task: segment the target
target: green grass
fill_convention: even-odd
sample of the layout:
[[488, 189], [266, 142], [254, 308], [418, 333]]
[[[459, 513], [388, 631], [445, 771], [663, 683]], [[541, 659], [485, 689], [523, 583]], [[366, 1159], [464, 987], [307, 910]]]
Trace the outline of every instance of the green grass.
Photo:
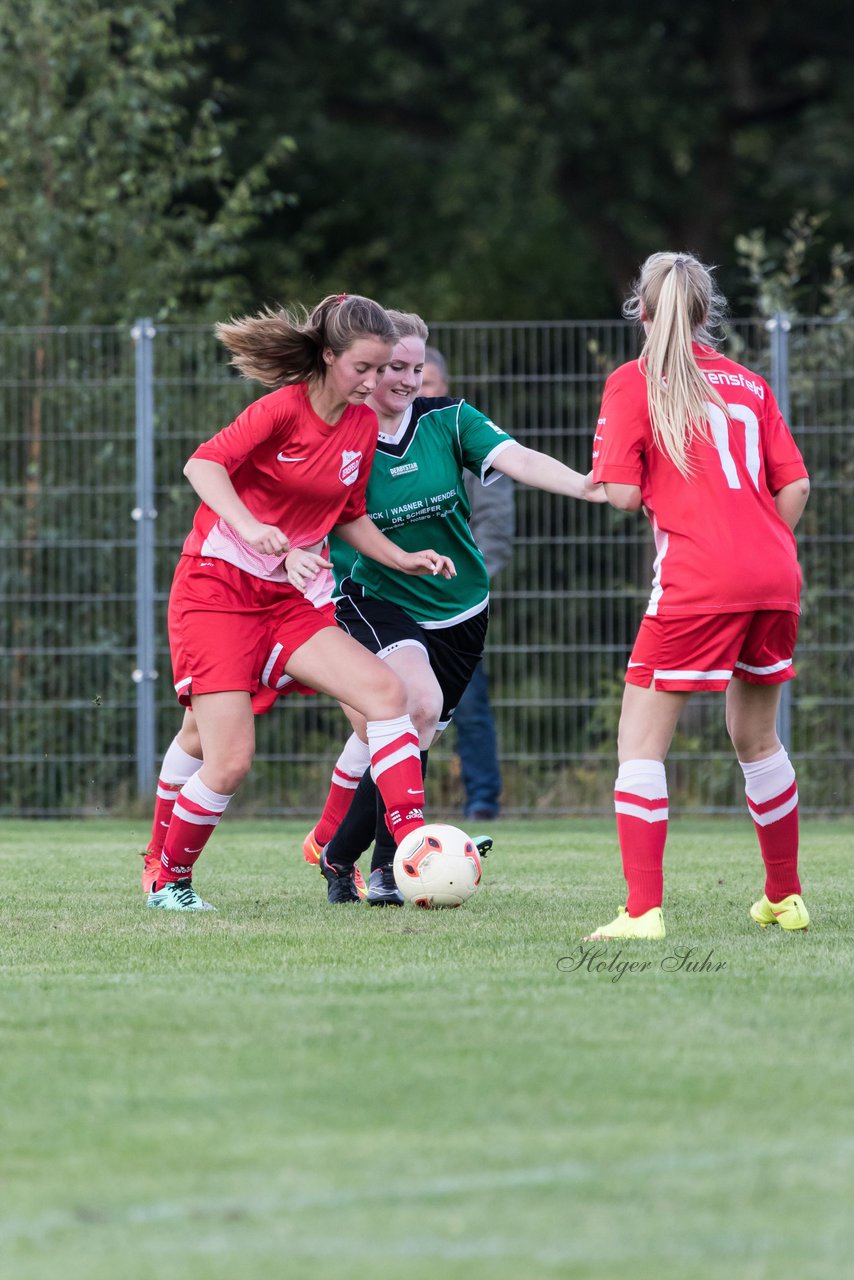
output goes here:
[[[0, 827], [0, 1272], [5, 1280], [267, 1280], [303, 1276], [318, 1280], [523, 1280], [630, 1275], [636, 1280], [758, 1280], [763, 1277], [838, 1277], [848, 1268], [852, 1245], [852, 846], [854, 823], [806, 823], [802, 870], [813, 923], [807, 936], [757, 930], [746, 915], [763, 882], [749, 822], [673, 822], [667, 856], [666, 942], [603, 947], [614, 968], [558, 968], [590, 928], [611, 918], [622, 888], [611, 822], [501, 822], [481, 891], [462, 911], [440, 913], [327, 907], [321, 879], [300, 859], [301, 825], [234, 819], [223, 825], [198, 870], [197, 886], [220, 907], [216, 916], [148, 912], [137, 884], [144, 825], [130, 822], [6, 823]], [[661, 962], [691, 949], [691, 959], [723, 968], [669, 971]], [[651, 962], [643, 971], [619, 973], [625, 962]]]

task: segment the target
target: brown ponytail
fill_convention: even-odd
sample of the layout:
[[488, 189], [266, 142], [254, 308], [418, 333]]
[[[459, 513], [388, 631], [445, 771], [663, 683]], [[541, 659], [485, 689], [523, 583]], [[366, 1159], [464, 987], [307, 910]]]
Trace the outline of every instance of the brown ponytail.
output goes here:
[[327, 296], [309, 312], [304, 308], [266, 308], [258, 313], [215, 325], [215, 335], [232, 354], [230, 362], [245, 377], [272, 388], [306, 381], [323, 380], [326, 370], [322, 352], [328, 347], [338, 357], [359, 338], [374, 337], [391, 344], [397, 339], [395, 327], [387, 312], [377, 303], [359, 295], [340, 294]]

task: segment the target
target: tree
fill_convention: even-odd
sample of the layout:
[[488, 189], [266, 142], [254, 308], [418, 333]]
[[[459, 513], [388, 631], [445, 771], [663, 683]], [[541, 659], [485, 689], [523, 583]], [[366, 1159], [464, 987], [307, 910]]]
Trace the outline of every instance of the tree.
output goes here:
[[[113, 324], [145, 313], [157, 318], [220, 315], [249, 301], [243, 272], [248, 238], [262, 217], [287, 201], [273, 185], [273, 174], [290, 155], [292, 141], [278, 132], [248, 166], [237, 155], [238, 122], [224, 119], [220, 89], [202, 84], [197, 69], [198, 42], [176, 32], [176, 0], [116, 5], [93, 0], [0, 0], [0, 73], [4, 99], [0, 133], [0, 323], [35, 327], [33, 335], [7, 335], [24, 372], [21, 394], [13, 395], [4, 419], [7, 463], [0, 512], [6, 550], [2, 579], [16, 605], [7, 614], [12, 661], [7, 688], [13, 704], [39, 698], [38, 662], [32, 659], [50, 623], [37, 605], [44, 546], [57, 550], [79, 538], [88, 525], [96, 542], [104, 536], [89, 512], [75, 508], [72, 529], [63, 518], [75, 479], [61, 464], [100, 387], [122, 383], [119, 357], [97, 361], [97, 375], [76, 393], [72, 410], [62, 387], [75, 378], [75, 356], [42, 331], [48, 325]], [[117, 462], [94, 445], [85, 460], [85, 475], [114, 481]], [[68, 576], [85, 571], [82, 556]], [[3, 373], [14, 387], [16, 369]]]
[[238, 164], [238, 122], [224, 119], [222, 90], [201, 84], [198, 69], [199, 42], [176, 31], [177, 0], [151, 0], [147, 3], [106, 4], [96, 0], [0, 0], [0, 79], [4, 87], [4, 110], [0, 127], [0, 320], [8, 324], [108, 323], [146, 313], [159, 317], [216, 313], [241, 305], [248, 297], [241, 273], [247, 257], [247, 241], [262, 217], [288, 202], [272, 181], [292, 152], [292, 139], [276, 131], [250, 166]]
[[349, 0], [290, 0], [286, 7], [264, 0], [249, 7], [188, 0], [184, 20], [195, 29], [223, 35], [208, 53], [234, 90], [236, 105], [253, 119], [258, 144], [285, 121], [299, 148], [293, 186], [299, 199], [259, 231], [254, 279], [260, 295], [306, 296], [332, 288], [358, 287], [396, 303], [416, 305], [434, 318], [545, 318], [612, 314], [639, 262], [653, 249], [686, 248], [723, 265], [723, 285], [730, 292], [738, 278], [731, 246], [738, 231], [757, 224], [781, 232], [808, 192], [813, 209], [829, 212], [833, 237], [850, 242], [854, 233], [854, 155], [848, 142], [854, 105], [847, 12], [833, 0], [815, 0], [807, 24], [799, 10], [766, 0], [688, 6], [681, 0], [615, 0], [603, 10], [577, 0], [431, 0]]

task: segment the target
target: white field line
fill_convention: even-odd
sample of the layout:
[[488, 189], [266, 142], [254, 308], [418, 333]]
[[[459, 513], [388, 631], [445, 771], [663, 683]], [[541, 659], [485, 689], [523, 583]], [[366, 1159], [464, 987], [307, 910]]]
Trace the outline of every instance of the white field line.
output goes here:
[[[43, 1248], [51, 1235], [83, 1228], [88, 1234], [99, 1228], [152, 1225], [173, 1222], [201, 1223], [209, 1219], [221, 1228], [224, 1222], [258, 1218], [268, 1214], [297, 1215], [313, 1210], [328, 1211], [380, 1202], [386, 1205], [540, 1187], [580, 1184], [612, 1175], [643, 1177], [756, 1164], [757, 1159], [798, 1161], [803, 1152], [800, 1143], [794, 1140], [762, 1145], [755, 1144], [713, 1152], [669, 1153], [621, 1161], [585, 1162], [572, 1160], [548, 1165], [460, 1175], [388, 1187], [282, 1195], [198, 1200], [163, 1200], [117, 1208], [81, 1206], [77, 1209], [48, 1211], [29, 1218], [0, 1218], [0, 1246], [27, 1241]], [[841, 1138], [823, 1148], [822, 1168], [836, 1162], [850, 1162], [854, 1154], [854, 1137]]]

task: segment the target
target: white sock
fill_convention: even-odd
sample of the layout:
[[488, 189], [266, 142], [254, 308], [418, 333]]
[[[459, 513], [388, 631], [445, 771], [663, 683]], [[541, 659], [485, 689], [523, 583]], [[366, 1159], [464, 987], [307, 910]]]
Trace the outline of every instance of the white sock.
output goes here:
[[615, 791], [623, 791], [649, 799], [658, 799], [668, 797], [665, 767], [663, 763], [656, 760], [636, 759], [621, 763], [615, 785]]
[[745, 778], [745, 790], [748, 797], [757, 804], [761, 804], [780, 795], [789, 788], [795, 780], [796, 775], [785, 748], [781, 746], [779, 750], [770, 756], [754, 762], [739, 762]]
[[340, 785], [344, 785], [341, 779], [335, 776], [339, 774], [348, 779], [353, 779], [355, 785], [370, 765], [370, 748], [367, 742], [363, 742], [354, 731], [348, 739], [343, 748], [336, 763], [332, 779]]
[[201, 781], [196, 773], [183, 785], [179, 798], [189, 800], [212, 813], [221, 815], [225, 811], [234, 793], [226, 795], [214, 792]]
[[201, 768], [203, 761], [185, 752], [180, 746], [176, 737], [170, 745], [164, 756], [160, 770], [159, 780], [173, 786], [182, 785]]

